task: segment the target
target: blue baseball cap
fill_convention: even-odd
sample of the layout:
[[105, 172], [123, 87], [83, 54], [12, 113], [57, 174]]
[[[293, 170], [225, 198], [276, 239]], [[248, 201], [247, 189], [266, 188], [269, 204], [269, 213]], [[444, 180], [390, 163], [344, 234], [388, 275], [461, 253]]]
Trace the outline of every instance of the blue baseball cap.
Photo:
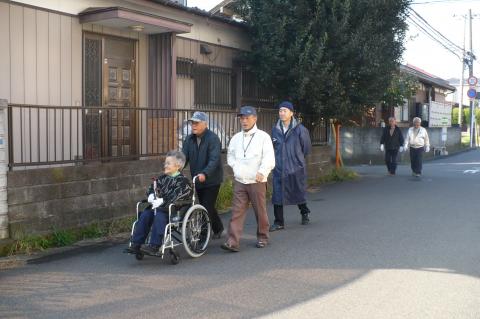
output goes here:
[[193, 116], [189, 119], [189, 121], [198, 122], [208, 122], [208, 117], [206, 113], [202, 112], [194, 112]]
[[250, 106], [242, 106], [239, 111], [238, 116], [247, 116], [252, 115], [257, 116], [257, 113], [254, 107]]
[[283, 107], [289, 109], [293, 112], [294, 111], [294, 107], [292, 103], [288, 101], [284, 101], [280, 103], [278, 107], [279, 109]]

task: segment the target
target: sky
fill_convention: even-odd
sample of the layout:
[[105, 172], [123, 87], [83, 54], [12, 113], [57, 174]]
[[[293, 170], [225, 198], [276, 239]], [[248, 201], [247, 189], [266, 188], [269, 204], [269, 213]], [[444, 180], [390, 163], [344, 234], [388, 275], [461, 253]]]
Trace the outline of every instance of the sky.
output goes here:
[[[474, 17], [472, 20], [473, 40], [473, 51], [478, 57], [478, 61], [474, 65], [474, 75], [480, 78], [480, 0], [412, 0], [412, 8], [418, 13], [433, 27], [458, 46], [463, 47], [464, 41], [464, 31], [465, 19], [460, 15], [467, 15], [470, 8]], [[457, 78], [461, 78], [462, 66], [460, 59], [445, 49], [439, 44], [425, 35], [414, 26], [410, 25], [407, 34], [402, 63], [407, 64], [411, 64], [444, 79]], [[213, 8], [220, 0], [187, 0], [187, 5], [207, 10]], [[467, 24], [466, 35], [466, 48], [469, 49], [469, 39], [468, 26]]]

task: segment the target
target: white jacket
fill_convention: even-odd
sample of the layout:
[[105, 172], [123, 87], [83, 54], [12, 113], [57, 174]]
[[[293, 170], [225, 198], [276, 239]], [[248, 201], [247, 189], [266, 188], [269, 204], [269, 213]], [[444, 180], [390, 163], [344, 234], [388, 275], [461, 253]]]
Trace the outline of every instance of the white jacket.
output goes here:
[[256, 125], [247, 132], [239, 132], [233, 136], [228, 147], [227, 160], [229, 166], [233, 169], [235, 180], [243, 184], [251, 184], [256, 183], [256, 174], [261, 173], [264, 177], [263, 182], [266, 182], [269, 174], [275, 166], [275, 158], [273, 145], [270, 136], [265, 132], [258, 129]]
[[427, 131], [424, 127], [419, 127], [419, 131], [413, 127], [410, 127], [408, 130], [407, 136], [405, 140], [405, 149], [408, 149], [409, 146], [413, 148], [430, 147], [429, 138]]

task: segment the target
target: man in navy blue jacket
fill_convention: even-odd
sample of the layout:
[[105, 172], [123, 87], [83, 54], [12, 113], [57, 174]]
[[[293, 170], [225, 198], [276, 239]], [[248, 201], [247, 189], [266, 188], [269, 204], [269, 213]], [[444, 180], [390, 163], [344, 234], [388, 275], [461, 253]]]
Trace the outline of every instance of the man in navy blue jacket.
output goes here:
[[309, 217], [310, 211], [306, 205], [307, 167], [305, 157], [311, 150], [311, 139], [308, 131], [293, 115], [294, 108], [292, 103], [288, 101], [280, 102], [279, 109], [279, 120], [272, 130], [272, 137], [275, 153], [275, 167], [273, 173], [273, 187], [272, 202], [274, 206], [274, 210], [275, 220], [269, 231], [274, 231], [284, 229], [284, 224], [283, 205], [297, 205], [300, 210], [301, 216], [301, 222], [304, 226], [309, 223]]
[[223, 178], [223, 166], [221, 160], [221, 144], [217, 135], [208, 129], [208, 118], [206, 114], [202, 112], [195, 112], [190, 120], [192, 128], [192, 134], [188, 135], [183, 143], [183, 151], [190, 166], [190, 170], [192, 177], [198, 174], [198, 180], [200, 183], [196, 184], [196, 188], [200, 204], [206, 208], [209, 214], [213, 232], [213, 239], [217, 239], [221, 237], [224, 227], [215, 207], [216, 201]]

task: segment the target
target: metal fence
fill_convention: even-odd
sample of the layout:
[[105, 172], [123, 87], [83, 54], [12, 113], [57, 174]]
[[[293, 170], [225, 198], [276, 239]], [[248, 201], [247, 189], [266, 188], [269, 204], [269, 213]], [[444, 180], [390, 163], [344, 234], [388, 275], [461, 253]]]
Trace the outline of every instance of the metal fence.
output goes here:
[[[132, 160], [160, 156], [172, 149], [181, 148], [183, 139], [192, 132], [188, 120], [195, 110], [189, 109], [165, 109], [133, 107], [134, 108], [118, 107], [113, 108], [101, 107], [45, 106], [12, 104], [8, 105], [9, 168], [19, 167], [83, 163], [97, 161]], [[241, 129], [235, 110], [203, 110], [209, 117], [209, 128], [219, 136], [224, 151], [232, 136]], [[309, 129], [313, 144], [321, 144], [327, 142], [327, 129], [324, 120], [310, 115], [300, 114], [301, 121]], [[270, 133], [271, 129], [278, 119], [277, 111], [270, 109], [258, 109], [258, 127]]]

